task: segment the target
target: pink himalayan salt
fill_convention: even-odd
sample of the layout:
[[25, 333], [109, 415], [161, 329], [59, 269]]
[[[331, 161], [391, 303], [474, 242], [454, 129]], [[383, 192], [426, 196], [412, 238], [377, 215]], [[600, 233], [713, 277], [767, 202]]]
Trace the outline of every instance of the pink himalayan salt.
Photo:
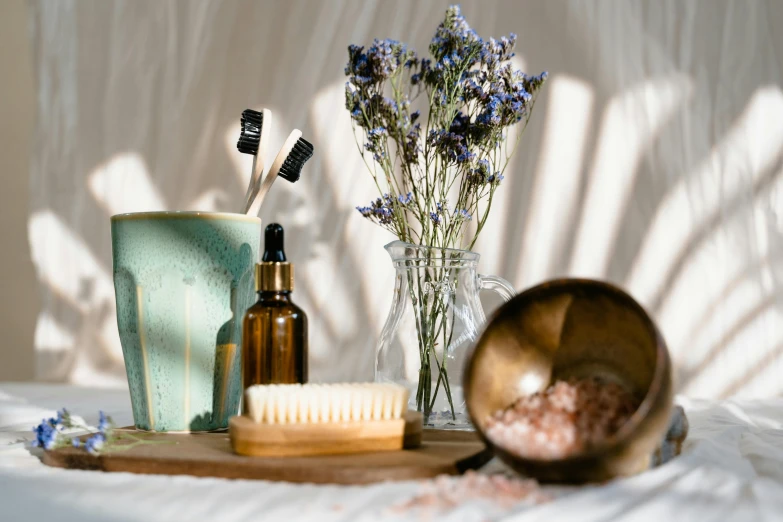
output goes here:
[[594, 379], [558, 381], [544, 391], [521, 398], [506, 409], [498, 411], [488, 419], [485, 431], [488, 438], [503, 449], [522, 457], [534, 459], [559, 459], [580, 453], [600, 443], [618, 431], [638, 407], [638, 403], [631, 394], [617, 384]]

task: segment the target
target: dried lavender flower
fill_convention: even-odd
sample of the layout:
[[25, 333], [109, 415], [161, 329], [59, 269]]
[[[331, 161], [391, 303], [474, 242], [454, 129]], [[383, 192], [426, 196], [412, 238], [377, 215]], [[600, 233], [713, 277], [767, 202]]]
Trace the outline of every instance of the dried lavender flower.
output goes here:
[[[362, 215], [390, 231], [403, 241], [439, 247], [472, 247], [487, 220], [494, 192], [498, 188], [513, 147], [506, 146], [507, 130], [518, 123], [527, 124], [537, 95], [547, 78], [546, 73], [530, 77], [511, 65], [517, 38], [515, 34], [484, 40], [469, 26], [458, 6], [450, 6], [429, 45], [429, 57], [421, 58], [403, 43], [393, 40], [374, 40], [369, 47], [349, 45], [346, 73], [345, 105], [355, 130], [363, 132], [365, 139], [357, 142], [362, 153], [367, 152], [375, 164], [370, 170], [381, 193], [389, 194], [392, 202], [356, 208]], [[432, 209], [441, 201], [449, 201], [452, 208], [460, 209], [452, 218]], [[467, 222], [474, 218], [478, 226], [469, 230]], [[426, 122], [420, 122], [422, 111], [426, 108]], [[426, 98], [426, 106], [421, 106], [421, 98]]]

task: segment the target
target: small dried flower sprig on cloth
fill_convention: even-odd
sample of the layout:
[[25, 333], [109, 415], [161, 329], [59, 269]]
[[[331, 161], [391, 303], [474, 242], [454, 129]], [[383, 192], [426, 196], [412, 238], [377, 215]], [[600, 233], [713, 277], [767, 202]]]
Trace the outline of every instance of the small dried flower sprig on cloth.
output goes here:
[[[375, 40], [369, 48], [353, 45], [348, 48], [346, 103], [354, 129], [361, 128], [365, 139], [363, 145], [357, 143], [361, 152], [367, 151], [374, 162], [367, 164], [379, 191], [379, 197], [368, 206], [356, 207], [361, 214], [392, 232], [402, 241], [441, 248], [472, 247], [487, 220], [494, 193], [504, 178], [503, 174], [522, 132], [513, 140], [507, 140], [510, 127], [529, 120], [538, 93], [548, 75], [529, 76], [514, 68], [511, 62], [517, 35], [484, 40], [471, 29], [457, 6], [451, 6], [429, 46], [431, 58], [421, 58], [404, 44], [393, 40]], [[426, 118], [414, 106], [422, 93], [426, 99]]]
[[[72, 446], [76, 448], [83, 448], [92, 455], [97, 455], [103, 452], [119, 450], [126, 450], [141, 444], [169, 443], [169, 441], [156, 441], [146, 440], [135, 434], [127, 432], [117, 431], [111, 417], [105, 415], [103, 411], [99, 411], [99, 421], [96, 432], [87, 426], [76, 421], [68, 410], [64, 408], [58, 412], [56, 417], [45, 419], [32, 430], [36, 437], [30, 444], [34, 447], [40, 447], [46, 450], [52, 450]], [[83, 441], [78, 437], [71, 436], [75, 430], [88, 432], [92, 435]]]

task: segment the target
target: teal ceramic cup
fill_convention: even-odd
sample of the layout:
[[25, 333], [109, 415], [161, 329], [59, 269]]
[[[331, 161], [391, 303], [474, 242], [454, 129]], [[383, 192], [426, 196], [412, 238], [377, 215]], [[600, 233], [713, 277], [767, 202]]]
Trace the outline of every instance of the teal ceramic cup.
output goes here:
[[227, 428], [229, 417], [238, 413], [241, 395], [241, 329], [243, 315], [254, 301], [254, 266], [259, 257], [261, 219], [240, 214], [195, 212], [150, 212], [118, 215], [111, 217], [113, 267], [118, 325], [130, 391], [134, 421], [138, 429], [157, 431], [209, 431]]

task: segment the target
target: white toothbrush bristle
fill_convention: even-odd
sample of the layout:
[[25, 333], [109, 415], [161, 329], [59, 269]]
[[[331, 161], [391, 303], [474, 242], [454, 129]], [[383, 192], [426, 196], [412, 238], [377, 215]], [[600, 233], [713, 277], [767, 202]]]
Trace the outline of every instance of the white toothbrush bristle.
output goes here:
[[333, 389], [330, 387], [324, 387], [320, 392], [320, 401], [318, 413], [318, 417], [321, 422], [331, 422], [331, 409], [333, 397]]
[[361, 421], [362, 417], [362, 394], [363, 388], [356, 387], [358, 388], [351, 388], [350, 407], [350, 419], [353, 421]]
[[281, 390], [281, 394], [279, 392], [276, 410], [277, 422], [284, 425], [287, 421], [287, 405], [289, 398], [289, 393], [285, 393], [289, 390]]
[[299, 391], [297, 403], [298, 403], [298, 407], [296, 421], [298, 423], [304, 423], [308, 422], [309, 418], [310, 405], [309, 404], [309, 389], [303, 387]]
[[388, 420], [392, 418], [393, 403], [394, 399], [393, 393], [393, 389], [387, 386], [383, 393], [384, 397], [383, 406], [383, 413], [382, 417], [384, 420]]
[[263, 412], [266, 402], [266, 397], [267, 393], [265, 389], [256, 387], [250, 387], [247, 391], [246, 396], [246, 400], [248, 404], [248, 410], [249, 414], [254, 421], [254, 422], [259, 423], [263, 421]]
[[373, 399], [373, 395], [372, 388], [368, 386], [364, 386], [362, 392], [362, 409], [361, 420], [367, 421], [372, 419]]
[[288, 400], [287, 419], [288, 423], [297, 423], [299, 419], [299, 403], [301, 392], [301, 386], [295, 385]]
[[381, 420], [382, 416], [383, 408], [383, 387], [379, 387], [373, 391], [373, 400], [372, 413], [371, 420]]
[[352, 387], [347, 384], [343, 385], [343, 396], [341, 404], [341, 419], [345, 422], [352, 421], [351, 411], [352, 399], [354, 391]]
[[407, 390], [401, 387], [392, 391], [394, 398], [392, 412], [392, 418], [399, 418], [402, 414], [404, 410], [405, 403], [407, 402]]
[[277, 398], [276, 388], [274, 386], [269, 388], [266, 403], [264, 409], [263, 418], [263, 422], [271, 424], [275, 424], [275, 416], [274, 411]]
[[397, 384], [375, 383], [350, 383], [346, 384], [305, 384], [257, 385], [251, 386], [246, 390], [247, 414], [256, 424], [276, 424], [339, 423], [377, 421], [402, 418], [406, 410], [409, 393], [407, 389]]

